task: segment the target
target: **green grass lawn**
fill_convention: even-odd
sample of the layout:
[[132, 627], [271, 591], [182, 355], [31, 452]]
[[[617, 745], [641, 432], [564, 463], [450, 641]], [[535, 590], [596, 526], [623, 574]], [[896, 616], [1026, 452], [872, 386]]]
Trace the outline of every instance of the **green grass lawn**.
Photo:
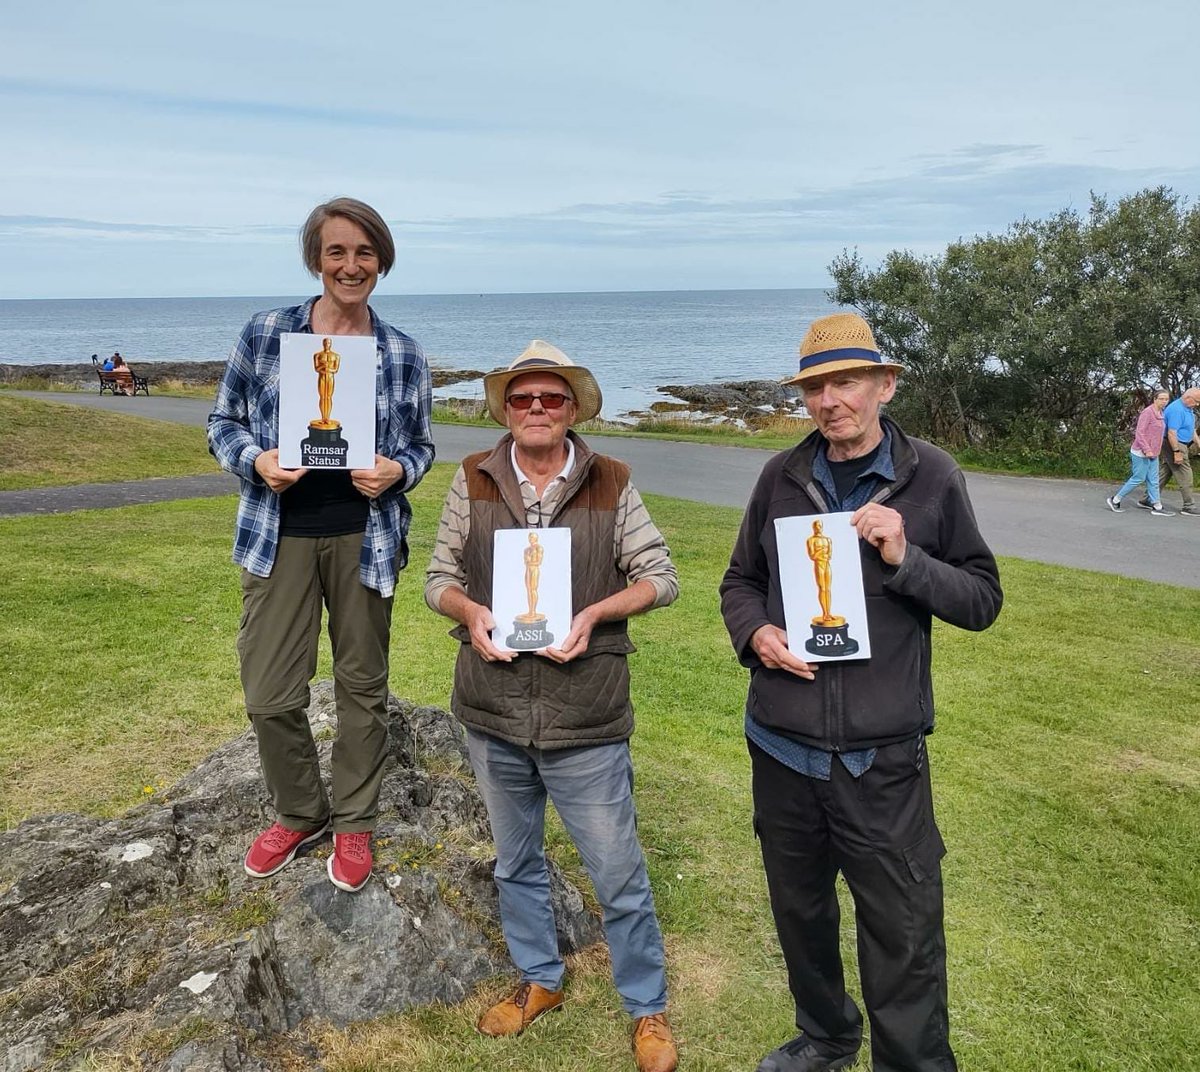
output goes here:
[[[934, 644], [939, 731], [929, 740], [940, 820], [950, 852], [945, 862], [952, 1029], [962, 1068], [972, 1070], [1180, 1070], [1197, 1067], [1195, 1032], [1200, 976], [1200, 886], [1195, 879], [1200, 814], [1199, 638], [1194, 591], [1079, 571], [1005, 560], [1006, 607], [996, 627], [978, 636], [939, 626]], [[188, 770], [210, 747], [244, 729], [234, 651], [239, 601], [236, 570], [229, 561], [234, 501], [219, 499], [0, 521], [0, 651], [0, 811], [9, 825], [34, 812], [75, 809], [111, 815]], [[790, 1008], [750, 822], [748, 767], [741, 727], [746, 674], [735, 664], [714, 595], [738, 523], [738, 511], [646, 496], [680, 569], [683, 593], [677, 605], [635, 621], [632, 669], [638, 725], [634, 741], [641, 829], [668, 946], [673, 1015], [685, 1070], [745, 1070], [792, 1032]], [[601, 953], [589, 952], [573, 962], [566, 1010], [516, 1040], [496, 1043], [473, 1033], [473, 1017], [501, 983], [459, 1007], [432, 1009], [339, 1032], [316, 1030], [329, 1072], [630, 1069], [626, 1023]], [[413, 566], [397, 590], [391, 687], [418, 702], [447, 703], [454, 651], [445, 622], [425, 609], [419, 588], [450, 466], [438, 465], [414, 495]], [[556, 825], [552, 852], [578, 879], [579, 861]], [[119, 548], [137, 568], [101, 563], [99, 550]], [[847, 901], [843, 948], [854, 963]]]
[[157, 420], [4, 394], [0, 391], [0, 456], [5, 460], [0, 470], [0, 491], [216, 472], [218, 466], [208, 452], [204, 430]]

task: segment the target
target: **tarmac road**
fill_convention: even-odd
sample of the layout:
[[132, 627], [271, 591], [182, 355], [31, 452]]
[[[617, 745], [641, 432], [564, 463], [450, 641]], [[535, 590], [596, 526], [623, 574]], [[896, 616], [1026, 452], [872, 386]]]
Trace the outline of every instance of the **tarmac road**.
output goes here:
[[[996, 554], [1158, 581], [1200, 589], [1200, 516], [1152, 517], [1129, 502], [1119, 516], [1106, 509], [1103, 499], [1116, 488], [1107, 483], [967, 473], [967, 480], [982, 532]], [[603, 451], [630, 464], [639, 490], [721, 505], [743, 507], [769, 451], [606, 436], [597, 438]], [[0, 515], [56, 512], [225, 494], [236, 491], [236, 480], [224, 473], [202, 476], [0, 493]], [[118, 398], [82, 393], [28, 392], [29, 397], [128, 413], [203, 427], [210, 407], [208, 401], [157, 397]], [[492, 446], [500, 429], [435, 424], [438, 461], [457, 461], [470, 452]], [[1168, 507], [1178, 508], [1179, 494], [1172, 486], [1163, 498]]]

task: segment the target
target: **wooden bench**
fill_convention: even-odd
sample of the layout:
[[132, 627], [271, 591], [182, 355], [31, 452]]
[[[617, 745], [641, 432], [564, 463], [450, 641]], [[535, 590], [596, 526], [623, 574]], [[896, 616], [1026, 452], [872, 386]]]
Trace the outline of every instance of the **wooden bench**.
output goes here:
[[[127, 381], [114, 370], [106, 371], [97, 365], [96, 369], [99, 380], [99, 392], [102, 396], [106, 392], [115, 396], [125, 385]], [[132, 373], [130, 370], [129, 374], [133, 385], [135, 397], [139, 392], [148, 397], [148, 378]]]

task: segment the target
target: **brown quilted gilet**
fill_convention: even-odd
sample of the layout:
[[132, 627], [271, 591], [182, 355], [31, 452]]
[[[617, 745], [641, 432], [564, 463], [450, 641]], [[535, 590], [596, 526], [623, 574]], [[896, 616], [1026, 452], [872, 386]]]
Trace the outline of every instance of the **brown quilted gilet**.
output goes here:
[[[564, 665], [531, 653], [521, 653], [510, 663], [486, 663], [471, 647], [467, 630], [460, 625], [451, 634], [462, 642], [457, 659], [451, 708], [466, 726], [514, 743], [549, 749], [608, 743], [626, 739], [634, 732], [626, 654], [634, 651], [624, 620], [600, 625], [592, 633], [587, 652]], [[572, 545], [572, 606], [574, 613], [627, 587], [627, 580], [614, 561], [614, 528], [618, 499], [629, 478], [629, 468], [618, 461], [592, 452], [581, 438], [570, 432], [575, 445], [575, 465], [553, 515], [542, 520], [545, 527], [570, 527]], [[493, 450], [469, 456], [463, 461], [470, 503], [470, 529], [462, 556], [470, 599], [490, 607], [495, 530], [527, 527], [524, 505], [510, 459], [511, 436], [505, 436]]]

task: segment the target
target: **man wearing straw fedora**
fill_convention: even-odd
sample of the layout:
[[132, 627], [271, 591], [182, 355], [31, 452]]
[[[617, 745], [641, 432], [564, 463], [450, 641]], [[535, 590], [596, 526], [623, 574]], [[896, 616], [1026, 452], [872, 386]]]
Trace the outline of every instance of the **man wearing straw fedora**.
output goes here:
[[[961, 471], [946, 453], [906, 434], [880, 410], [894, 395], [901, 366], [883, 360], [866, 320], [844, 312], [814, 321], [801, 344], [797, 383], [817, 431], [767, 463], [753, 491], [721, 590], [723, 615], [739, 659], [751, 672], [744, 725], [751, 757], [755, 824], [800, 1035], [763, 1058], [758, 1072], [819, 1072], [852, 1066], [862, 1042], [862, 1015], [844, 985], [835, 879], [841, 871], [854, 898], [860, 975], [870, 1030], [874, 1072], [943, 1072], [957, 1068], [949, 1040], [941, 868], [945, 847], [934, 819], [925, 737], [933, 728], [930, 642], [932, 617], [972, 631], [989, 627], [1003, 600], [995, 559], [978, 530]], [[807, 664], [787, 642], [779, 572], [780, 555], [804, 555], [804, 549], [776, 545], [775, 518], [847, 511], [859, 538], [870, 641], [870, 659]]]
[[[460, 642], [450, 707], [466, 728], [471, 761], [489, 816], [497, 857], [495, 871], [503, 933], [521, 978], [516, 990], [482, 1014], [478, 1031], [494, 1037], [517, 1035], [540, 1015], [562, 1006], [564, 965], [558, 949], [543, 842], [545, 802], [551, 798], [592, 879], [603, 914], [615, 985], [634, 1023], [633, 1048], [639, 1072], [669, 1072], [676, 1067], [676, 1048], [665, 1014], [667, 1000], [663, 945], [636, 825], [629, 744], [633, 723], [628, 671], [627, 617], [673, 602], [678, 592], [677, 575], [662, 536], [654, 526], [624, 464], [594, 452], [570, 427], [599, 414], [602, 394], [592, 374], [550, 344], [537, 339], [507, 368], [484, 377], [488, 411], [508, 431], [492, 450], [468, 456], [459, 467], [445, 503], [425, 589], [428, 606], [460, 623], [452, 633]], [[519, 653], [500, 649], [491, 640], [493, 537], [497, 530], [569, 526], [573, 620], [559, 647]]]

